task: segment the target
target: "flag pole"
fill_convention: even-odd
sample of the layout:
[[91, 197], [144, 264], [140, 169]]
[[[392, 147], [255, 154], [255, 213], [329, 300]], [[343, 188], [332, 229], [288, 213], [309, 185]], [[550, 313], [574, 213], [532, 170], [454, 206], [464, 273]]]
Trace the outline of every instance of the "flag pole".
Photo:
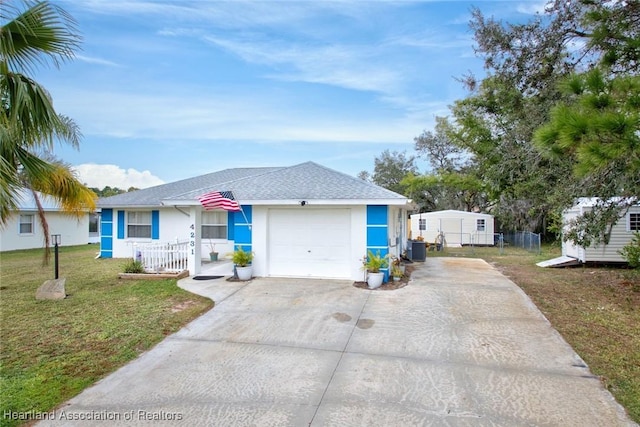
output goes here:
[[[245, 220], [245, 222], [251, 231], [251, 223], [250, 225], [247, 217], [243, 209], [241, 204], [238, 201], [238, 206]], [[231, 195], [232, 195], [233, 199], [237, 201], [237, 200], [235, 197], [235, 196], [232, 191], [230, 191]]]

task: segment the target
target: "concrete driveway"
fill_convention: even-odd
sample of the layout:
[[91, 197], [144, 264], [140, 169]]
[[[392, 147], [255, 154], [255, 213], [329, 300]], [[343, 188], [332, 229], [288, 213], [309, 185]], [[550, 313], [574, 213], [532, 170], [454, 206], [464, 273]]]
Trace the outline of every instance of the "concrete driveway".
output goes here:
[[408, 287], [392, 291], [355, 289], [349, 281], [260, 278], [247, 283], [181, 280], [181, 287], [211, 297], [217, 302], [216, 307], [129, 364], [93, 386], [58, 409], [54, 419], [40, 425], [331, 426], [610, 426], [633, 425], [623, 410], [520, 289], [484, 261], [472, 259], [431, 258], [418, 266]]

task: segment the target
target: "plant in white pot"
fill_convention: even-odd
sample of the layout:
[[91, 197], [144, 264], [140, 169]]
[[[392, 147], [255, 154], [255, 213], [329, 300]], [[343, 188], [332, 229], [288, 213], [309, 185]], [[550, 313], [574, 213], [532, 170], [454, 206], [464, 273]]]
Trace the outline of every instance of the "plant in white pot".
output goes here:
[[251, 263], [253, 259], [253, 253], [250, 251], [245, 251], [242, 246], [238, 246], [238, 248], [234, 251], [232, 256], [232, 260], [236, 267], [236, 272], [238, 276], [239, 280], [246, 281], [251, 279], [252, 275], [252, 268]]
[[216, 253], [215, 246], [216, 244], [209, 240], [210, 253], [210, 261], [217, 261], [219, 253], [217, 251]]
[[396, 282], [401, 280], [403, 276], [403, 273], [399, 265], [393, 265], [391, 269], [391, 274], [393, 278], [393, 282], [394, 280]]
[[368, 273], [367, 276], [367, 284], [370, 289], [375, 289], [381, 286], [383, 282], [384, 278], [384, 273], [379, 270], [388, 267], [388, 260], [386, 256], [381, 256], [379, 250], [375, 255], [370, 249], [364, 263], [364, 267]]

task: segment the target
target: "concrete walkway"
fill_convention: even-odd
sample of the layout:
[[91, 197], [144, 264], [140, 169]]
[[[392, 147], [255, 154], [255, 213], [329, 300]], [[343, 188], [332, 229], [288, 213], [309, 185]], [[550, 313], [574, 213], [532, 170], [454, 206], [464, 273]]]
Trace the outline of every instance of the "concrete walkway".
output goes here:
[[351, 282], [262, 278], [246, 283], [182, 279], [181, 287], [216, 300], [216, 307], [129, 364], [93, 386], [58, 409], [54, 419], [40, 425], [72, 425], [305, 426], [635, 426], [603, 386], [518, 287], [482, 260], [432, 257], [418, 267], [409, 286], [393, 291], [355, 289]]

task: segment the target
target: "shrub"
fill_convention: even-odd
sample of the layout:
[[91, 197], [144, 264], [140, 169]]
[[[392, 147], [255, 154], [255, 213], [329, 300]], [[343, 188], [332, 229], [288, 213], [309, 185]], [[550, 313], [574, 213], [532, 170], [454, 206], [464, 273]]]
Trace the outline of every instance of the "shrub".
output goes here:
[[143, 265], [141, 261], [138, 261], [133, 259], [129, 259], [124, 265], [124, 272], [127, 273], [145, 273], [144, 265]]
[[372, 273], [376, 273], [380, 272], [380, 269], [388, 267], [388, 261], [387, 256], [381, 256], [379, 250], [375, 255], [370, 249], [369, 251], [364, 266], [365, 269]]
[[233, 253], [232, 258], [233, 263], [240, 267], [245, 267], [251, 263], [253, 258], [253, 253], [249, 251], [245, 251], [240, 245]]
[[628, 245], [624, 246], [622, 250], [618, 252], [628, 261], [630, 267], [635, 268], [640, 268], [640, 232], [635, 232], [631, 241]]

